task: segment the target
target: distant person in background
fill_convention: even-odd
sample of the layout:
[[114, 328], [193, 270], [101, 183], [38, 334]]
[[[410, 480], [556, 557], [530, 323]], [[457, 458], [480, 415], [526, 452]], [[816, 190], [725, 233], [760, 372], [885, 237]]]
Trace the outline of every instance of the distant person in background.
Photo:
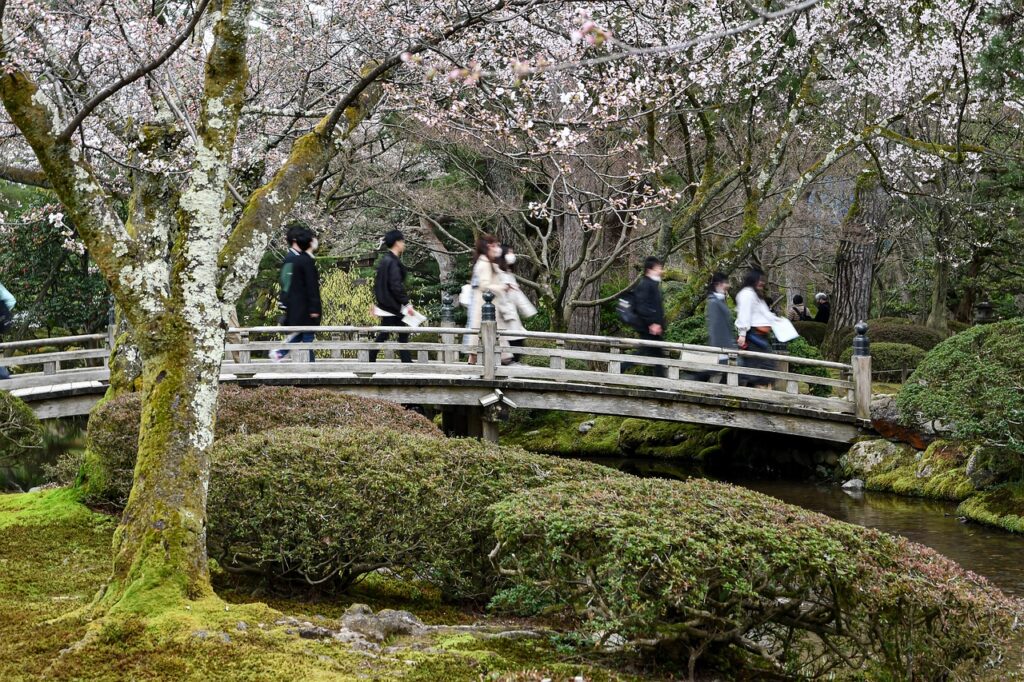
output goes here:
[[[0, 282], [0, 340], [10, 327], [13, 321], [13, 312], [17, 302], [14, 296]], [[10, 379], [10, 373], [4, 366], [0, 365], [0, 380]]]
[[[403, 233], [398, 230], [391, 230], [384, 235], [383, 243], [387, 250], [377, 266], [374, 284], [374, 295], [381, 326], [390, 327], [408, 327], [402, 318], [413, 310], [405, 286], [407, 272], [401, 258], [406, 246]], [[399, 350], [401, 363], [412, 363], [412, 357], [408, 350]], [[379, 332], [374, 339], [377, 344], [385, 342], [391, 337], [389, 332]], [[369, 362], [375, 363], [380, 352], [376, 349], [370, 351]], [[397, 334], [398, 342], [404, 344], [409, 341], [409, 334]]]
[[[319, 275], [313, 255], [318, 247], [318, 241], [314, 232], [305, 226], [293, 224], [289, 229], [290, 248], [281, 272], [281, 301], [285, 311], [283, 326], [308, 327], [319, 325], [322, 311]], [[286, 343], [312, 343], [316, 335], [313, 331], [304, 331], [291, 335]], [[271, 360], [281, 361], [289, 354], [289, 350], [276, 350], [271, 352]], [[309, 361], [314, 362], [314, 351], [309, 351]]]
[[[662, 341], [664, 333], [664, 309], [661, 288], [661, 282], [664, 269], [663, 262], [655, 256], [648, 256], [644, 263], [644, 275], [632, 291], [632, 304], [637, 320], [635, 328], [641, 340], [652, 341]], [[639, 355], [650, 357], [664, 358], [663, 349], [651, 346], [642, 346], [638, 351]], [[662, 365], [653, 365], [654, 376], [663, 378], [667, 376], [666, 368]], [[625, 372], [634, 367], [635, 363], [623, 363], [620, 371]]]
[[799, 321], [809, 321], [813, 319], [804, 302], [802, 295], [796, 294], [792, 300], [792, 305], [789, 310], [787, 315], [788, 319], [794, 322]]
[[[752, 268], [745, 276], [736, 299], [737, 312], [735, 325], [738, 331], [737, 345], [740, 349], [763, 353], [772, 353], [772, 347], [770, 342], [771, 326], [777, 317], [770, 309], [764, 298], [765, 276], [761, 271]], [[771, 360], [745, 357], [741, 360], [744, 366], [759, 369], [772, 369]], [[770, 379], [759, 377], [748, 377], [747, 384], [757, 388], [770, 388], [772, 384]]]
[[815, 300], [817, 307], [817, 311], [814, 317], [814, 321], [824, 323], [828, 323], [830, 316], [830, 306], [829, 297], [824, 292], [820, 292], [815, 295]]
[[[720, 272], [715, 272], [710, 281], [705, 314], [708, 331], [709, 346], [733, 350], [737, 348], [733, 316], [726, 302], [727, 295], [731, 285], [726, 275]], [[719, 364], [728, 364], [729, 355], [720, 355], [718, 359]], [[719, 374], [708, 374], [703, 377], [705, 380], [722, 376]]]

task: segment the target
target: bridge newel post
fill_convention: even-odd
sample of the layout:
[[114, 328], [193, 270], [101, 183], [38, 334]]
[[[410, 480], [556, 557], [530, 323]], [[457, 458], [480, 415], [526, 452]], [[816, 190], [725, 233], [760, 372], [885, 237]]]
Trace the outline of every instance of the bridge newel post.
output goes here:
[[[442, 302], [440, 316], [440, 323], [442, 327], [451, 328], [455, 327], [453, 303], [453, 298], [449, 292], [443, 290], [442, 295]], [[456, 335], [451, 333], [441, 333], [441, 342], [447, 347], [441, 353], [438, 359], [444, 364], [456, 364], [458, 361], [458, 354], [457, 350], [447, 348], [456, 344]]]
[[481, 328], [479, 338], [481, 349], [480, 356], [482, 360], [484, 369], [483, 378], [490, 380], [495, 379], [497, 365], [496, 350], [498, 341], [497, 334], [496, 308], [493, 303], [495, 297], [493, 293], [489, 291], [483, 294], [484, 303], [481, 312]]
[[868, 336], [868, 326], [864, 321], [860, 321], [855, 327], [855, 336], [853, 342], [852, 369], [852, 377], [854, 388], [855, 413], [859, 419], [870, 420], [870, 409], [872, 394], [872, 384], [870, 342]]

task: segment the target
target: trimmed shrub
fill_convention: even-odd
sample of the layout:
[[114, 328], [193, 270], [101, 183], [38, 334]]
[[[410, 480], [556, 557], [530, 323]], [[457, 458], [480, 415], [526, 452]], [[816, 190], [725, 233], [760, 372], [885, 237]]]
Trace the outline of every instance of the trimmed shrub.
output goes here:
[[20, 460], [31, 451], [40, 450], [44, 444], [44, 428], [32, 410], [20, 399], [6, 391], [0, 391], [0, 465], [10, 465]]
[[1024, 454], [1024, 365], [1024, 318], [987, 325], [977, 326], [948, 339], [926, 355], [896, 398], [898, 407], [902, 415], [918, 415], [922, 421], [938, 420], [952, 427], [955, 437], [966, 440], [979, 440], [995, 446], [1009, 448]]
[[[885, 381], [898, 381], [902, 379], [903, 371], [912, 372], [926, 355], [926, 351], [914, 345], [897, 343], [880, 342], [871, 344], [870, 349], [872, 365], [872, 372], [876, 380]], [[845, 349], [841, 357], [841, 362], [847, 363], [851, 362], [852, 354], [852, 347]]]
[[[392, 402], [352, 396], [324, 389], [281, 387], [263, 387], [252, 389], [224, 386], [219, 391], [215, 436], [219, 438], [234, 434], [259, 433], [276, 428], [299, 425], [321, 428], [351, 426], [369, 430], [387, 428], [414, 434], [442, 437], [440, 430], [429, 420]], [[125, 504], [132, 485], [141, 418], [141, 394], [135, 393], [121, 396], [96, 407], [89, 420], [84, 468], [84, 488], [89, 499], [121, 506]]]
[[810, 345], [816, 347], [820, 347], [825, 337], [827, 326], [825, 323], [812, 321], [795, 321], [793, 325], [802, 338]]
[[671, 322], [665, 330], [664, 340], [670, 342], [697, 345], [708, 345], [707, 323], [704, 314], [700, 313], [687, 317], [679, 318]]
[[[499, 565], [510, 573], [520, 603], [545, 602], [570, 608], [585, 618], [584, 629], [605, 640], [616, 635], [683, 653], [693, 665], [705, 653], [730, 655], [767, 674], [811, 679], [842, 670], [858, 679], [941, 679], [967, 677], [1002, 648], [1021, 610], [1019, 603], [930, 549], [893, 536], [833, 520], [745, 489], [697, 478], [681, 482], [627, 478], [601, 482], [567, 482], [509, 497], [494, 506], [496, 536], [501, 543]], [[500, 592], [493, 604], [513, 604]]]
[[869, 327], [875, 325], [915, 325], [919, 324], [914, 320], [906, 317], [884, 316], [868, 320]]
[[344, 588], [365, 573], [385, 567], [431, 582], [450, 597], [473, 598], [490, 595], [498, 579], [487, 557], [496, 545], [489, 506], [510, 494], [558, 482], [617, 478], [623, 475], [596, 464], [532, 454], [517, 448], [501, 447], [472, 440], [444, 439], [386, 430], [358, 428], [320, 430], [302, 427], [272, 430], [262, 434], [230, 437], [216, 442], [211, 451], [208, 543], [210, 554], [227, 571], [256, 573], [274, 581], [290, 581]]
[[[926, 351], [930, 350], [945, 340], [946, 336], [939, 332], [922, 325], [901, 322], [897, 323], [868, 321], [869, 328], [868, 336], [872, 344], [882, 342], [913, 345]], [[842, 332], [842, 342], [839, 346], [844, 350], [852, 347], [854, 329], [848, 329]]]

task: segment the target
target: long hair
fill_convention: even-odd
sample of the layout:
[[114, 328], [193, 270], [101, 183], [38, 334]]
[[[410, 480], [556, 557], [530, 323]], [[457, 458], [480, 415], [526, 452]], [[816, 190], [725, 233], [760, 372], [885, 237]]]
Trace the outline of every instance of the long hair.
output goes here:
[[492, 244], [498, 243], [498, 240], [495, 236], [487, 234], [481, 234], [477, 239], [475, 246], [473, 257], [473, 261], [476, 262], [482, 255], [490, 261], [494, 262], [490, 255], [489, 248]]
[[759, 297], [763, 297], [762, 293], [757, 288], [757, 284], [763, 280], [765, 276], [762, 271], [755, 269], [751, 269], [745, 274], [740, 287], [741, 290], [745, 288], [750, 287], [757, 293]]

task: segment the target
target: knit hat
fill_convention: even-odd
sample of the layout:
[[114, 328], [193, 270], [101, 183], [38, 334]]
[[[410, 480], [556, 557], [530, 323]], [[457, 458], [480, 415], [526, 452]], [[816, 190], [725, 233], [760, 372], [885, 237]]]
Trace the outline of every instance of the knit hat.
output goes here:
[[395, 229], [390, 231], [385, 234], [383, 239], [385, 247], [389, 248], [393, 247], [396, 242], [400, 241], [404, 241], [404, 234], [399, 230]]

